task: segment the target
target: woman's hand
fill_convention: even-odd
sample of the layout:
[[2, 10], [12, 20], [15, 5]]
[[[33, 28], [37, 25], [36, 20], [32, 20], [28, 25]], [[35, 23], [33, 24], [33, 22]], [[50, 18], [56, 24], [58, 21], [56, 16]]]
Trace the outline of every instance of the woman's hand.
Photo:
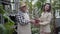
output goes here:
[[37, 18], [33, 20], [35, 20], [35, 23], [39, 23], [41, 21], [39, 20], [41, 19]]
[[38, 18], [34, 18], [36, 19], [31, 19], [30, 22], [31, 23], [35, 25], [35, 26], [39, 26], [40, 25], [39, 22], [40, 24], [40, 19]]
[[40, 19], [38, 18], [33, 19], [35, 20], [35, 21], [34, 25], [37, 26], [41, 25], [38, 23], [40, 23]]

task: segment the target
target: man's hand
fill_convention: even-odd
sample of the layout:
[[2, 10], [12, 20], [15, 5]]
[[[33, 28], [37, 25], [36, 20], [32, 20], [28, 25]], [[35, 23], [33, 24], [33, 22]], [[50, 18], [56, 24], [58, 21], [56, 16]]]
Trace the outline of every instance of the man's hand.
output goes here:
[[30, 20], [30, 21], [33, 25], [35, 22], [35, 20]]
[[38, 23], [40, 23], [40, 19], [38, 18], [33, 19], [35, 20], [35, 21], [34, 25], [37, 26], [41, 25]]
[[30, 23], [34, 24], [35, 26], [39, 26], [40, 24], [39, 25], [40, 21], [39, 18], [34, 18], [36, 19], [30, 20]]

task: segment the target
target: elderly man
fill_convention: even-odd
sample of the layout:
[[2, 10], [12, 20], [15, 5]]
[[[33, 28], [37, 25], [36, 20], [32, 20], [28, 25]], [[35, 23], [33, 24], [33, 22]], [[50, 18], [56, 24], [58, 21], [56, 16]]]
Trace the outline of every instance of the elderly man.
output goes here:
[[19, 9], [19, 11], [17, 15], [16, 16], [17, 21], [18, 25], [18, 26], [17, 30], [18, 34], [31, 34], [31, 24], [29, 23], [34, 23], [35, 21], [34, 20], [30, 20], [29, 14], [28, 13], [27, 8], [25, 3], [22, 3]]

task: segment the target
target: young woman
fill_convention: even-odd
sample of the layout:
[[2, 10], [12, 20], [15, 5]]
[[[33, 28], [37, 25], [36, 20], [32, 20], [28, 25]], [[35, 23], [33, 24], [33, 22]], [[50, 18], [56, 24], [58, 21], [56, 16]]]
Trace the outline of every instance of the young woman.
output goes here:
[[40, 24], [39, 22], [40, 26], [40, 34], [50, 34], [51, 33], [50, 24], [52, 17], [51, 9], [51, 5], [48, 3], [47, 3], [43, 6], [43, 10], [44, 10], [41, 15], [40, 20]]
[[52, 17], [51, 9], [51, 5], [48, 3], [46, 3], [43, 7], [43, 11], [40, 18], [39, 17], [40, 22], [38, 23], [40, 26], [40, 34], [50, 34], [51, 33], [50, 24]]

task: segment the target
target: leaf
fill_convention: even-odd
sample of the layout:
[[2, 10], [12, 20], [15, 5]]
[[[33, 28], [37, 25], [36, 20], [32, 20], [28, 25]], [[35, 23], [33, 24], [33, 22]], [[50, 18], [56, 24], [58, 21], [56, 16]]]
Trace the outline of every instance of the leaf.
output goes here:
[[0, 34], [7, 34], [7, 31], [3, 24], [0, 24]]
[[0, 14], [4, 14], [5, 12], [0, 6]]
[[10, 22], [13, 23], [15, 22], [11, 20], [10, 17], [5, 14], [2, 16]]

